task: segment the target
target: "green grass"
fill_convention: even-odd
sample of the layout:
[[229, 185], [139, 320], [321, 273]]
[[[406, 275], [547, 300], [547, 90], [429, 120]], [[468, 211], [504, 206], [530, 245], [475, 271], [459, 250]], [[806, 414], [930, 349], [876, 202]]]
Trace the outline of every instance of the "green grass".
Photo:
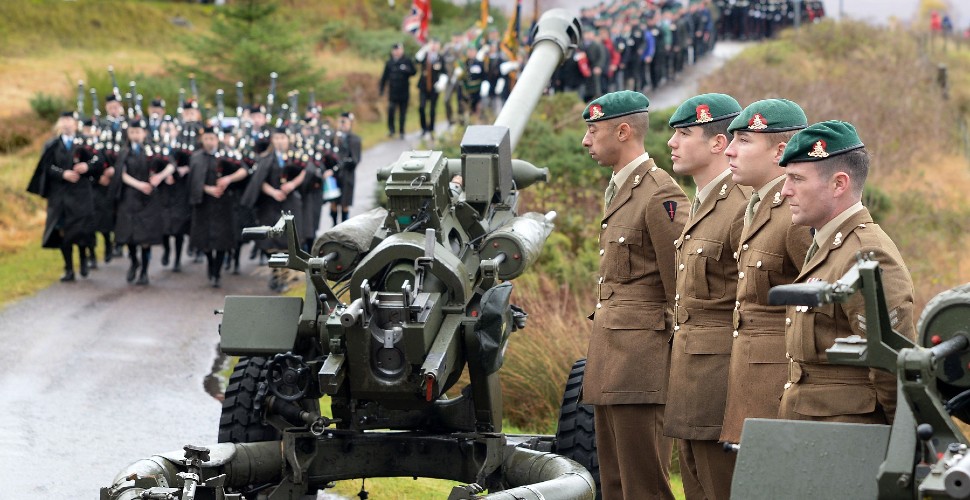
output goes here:
[[20, 298], [29, 296], [50, 285], [62, 272], [62, 260], [59, 251], [50, 249], [41, 249], [39, 236], [36, 244], [11, 253], [0, 254], [0, 307]]

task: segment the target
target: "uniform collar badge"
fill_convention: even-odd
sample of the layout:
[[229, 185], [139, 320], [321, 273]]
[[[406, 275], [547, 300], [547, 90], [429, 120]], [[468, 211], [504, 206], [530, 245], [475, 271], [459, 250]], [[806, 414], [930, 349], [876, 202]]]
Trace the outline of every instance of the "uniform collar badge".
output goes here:
[[705, 123], [713, 121], [709, 106], [705, 104], [700, 104], [695, 108], [696, 116], [696, 123]]
[[755, 130], [762, 130], [768, 128], [768, 122], [761, 113], [755, 113], [749, 121], [748, 129]]
[[812, 151], [808, 152], [807, 155], [812, 157], [819, 158], [825, 158], [829, 156], [829, 154], [826, 150], [826, 145], [825, 141], [820, 139], [814, 145]]
[[605, 116], [605, 114], [602, 109], [602, 106], [598, 105], [599, 104], [595, 104], [590, 107], [590, 113], [589, 115], [591, 120], [595, 120]]
[[719, 196], [722, 196], [726, 194], [727, 190], [727, 184], [723, 184], [719, 192]]
[[781, 203], [782, 199], [780, 193], [781, 192], [775, 192], [773, 200], [773, 204], [775, 204], [776, 205]]
[[837, 232], [833, 240], [833, 246], [837, 246], [841, 245], [842, 241], [842, 236], [843, 236], [841, 232]]
[[637, 174], [634, 179], [633, 186], [635, 187], [639, 185], [641, 178], [642, 177], [638, 174]]

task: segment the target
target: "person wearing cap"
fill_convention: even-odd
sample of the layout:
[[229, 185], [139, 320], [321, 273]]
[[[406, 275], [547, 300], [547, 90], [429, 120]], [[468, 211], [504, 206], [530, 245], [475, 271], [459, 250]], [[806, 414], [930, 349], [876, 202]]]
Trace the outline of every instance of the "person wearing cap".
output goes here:
[[664, 434], [678, 439], [680, 465], [686, 498], [727, 499], [736, 455], [724, 452], [719, 440], [724, 413], [728, 371], [733, 342], [731, 324], [740, 273], [733, 254], [738, 251], [744, 212], [748, 203], [749, 192], [733, 180], [725, 152], [730, 141], [729, 123], [742, 111], [735, 98], [724, 94], [703, 94], [688, 99], [678, 107], [668, 124], [675, 129], [669, 141], [674, 172], [692, 177], [698, 189], [682, 234], [671, 240], [677, 251], [672, 352], [667, 405], [664, 420]]
[[379, 85], [379, 92], [382, 97], [386, 88], [388, 96], [388, 116], [387, 121], [388, 131], [388, 137], [392, 137], [395, 133], [395, 115], [398, 114], [399, 138], [404, 139], [406, 116], [409, 98], [409, 78], [417, 74], [413, 63], [409, 57], [405, 55], [403, 44], [397, 43], [392, 46], [391, 55], [387, 61]]
[[[795, 134], [787, 144], [780, 161], [786, 175], [781, 195], [789, 199], [793, 223], [815, 229], [814, 237], [796, 283], [823, 281], [833, 284], [858, 262], [858, 255], [871, 255], [879, 262], [881, 279], [892, 328], [901, 335], [915, 341], [914, 312], [914, 286], [908, 269], [894, 242], [874, 220], [861, 201], [870, 161], [869, 154], [853, 126], [843, 121], [827, 121], [811, 125]], [[857, 293], [846, 302], [817, 306], [786, 306], [786, 348], [790, 364], [777, 417], [785, 419], [880, 424], [892, 424], [895, 413], [897, 390], [896, 376], [876, 368], [829, 364], [825, 352], [837, 339], [854, 335], [866, 338], [864, 299]]]
[[88, 276], [88, 263], [83, 249], [93, 245], [94, 223], [94, 200], [89, 176], [98, 175], [87, 162], [80, 161], [77, 155], [82, 145], [82, 139], [77, 136], [77, 119], [75, 113], [65, 110], [58, 119], [56, 126], [57, 135], [45, 144], [39, 161], [26, 190], [47, 199], [47, 216], [42, 241], [42, 248], [60, 248], [64, 262], [64, 275], [59, 279], [63, 282], [74, 282], [73, 247], [79, 246], [80, 272], [82, 277]]
[[165, 103], [161, 98], [157, 98], [150, 101], [150, 104], [148, 110], [148, 129], [149, 135], [152, 135], [160, 129], [166, 115], [165, 110]]
[[113, 94], [108, 94], [105, 99], [105, 108], [106, 114], [104, 120], [103, 128], [109, 129], [112, 133], [120, 133], [127, 125], [124, 115], [124, 107], [120, 100], [120, 96]]
[[[339, 202], [341, 207], [342, 221], [346, 221], [349, 217], [350, 208], [353, 204], [356, 168], [361, 160], [362, 148], [362, 142], [361, 137], [353, 132], [354, 117], [352, 113], [344, 112], [338, 120], [338, 129], [335, 140], [337, 148], [338, 163], [337, 176], [341, 193]], [[331, 205], [331, 216], [336, 226], [337, 220], [335, 205]]]
[[141, 119], [134, 119], [128, 123], [127, 133], [129, 144], [118, 153], [115, 165], [116, 173], [113, 178], [112, 192], [118, 201], [115, 234], [117, 244], [127, 245], [131, 262], [126, 278], [129, 283], [135, 282], [139, 285], [149, 285], [148, 269], [151, 257], [151, 246], [162, 243], [163, 233], [162, 204], [156, 190], [161, 183], [174, 172], [175, 166], [169, 163], [160, 169], [153, 160], [154, 153], [150, 147], [145, 144], [147, 123]]
[[669, 483], [669, 468], [673, 441], [663, 436], [664, 406], [668, 397], [667, 380], [670, 355], [670, 317], [666, 312], [674, 300], [675, 277], [675, 249], [671, 243], [678, 237], [686, 221], [688, 201], [682, 190], [667, 172], [657, 167], [643, 147], [649, 123], [649, 100], [640, 92], [620, 91], [607, 94], [589, 103], [582, 115], [588, 127], [582, 144], [597, 163], [614, 171], [605, 194], [605, 212], [601, 221], [599, 270], [596, 284], [598, 301], [590, 317], [593, 321], [582, 390], [583, 402], [594, 406], [597, 451], [600, 469], [602, 497], [608, 499], [673, 498]]
[[219, 288], [221, 279], [221, 268], [228, 252], [236, 248], [237, 236], [234, 231], [234, 214], [235, 208], [234, 191], [227, 188], [232, 184], [248, 177], [248, 170], [231, 161], [221, 161], [215, 156], [220, 143], [213, 127], [205, 127], [201, 139], [202, 147], [192, 154], [189, 163], [189, 203], [192, 209], [190, 237], [195, 248], [206, 255], [208, 267], [207, 277], [211, 286]]
[[746, 274], [737, 289], [732, 336], [734, 340], [730, 363], [726, 406], [720, 441], [739, 443], [745, 418], [776, 418], [784, 380], [787, 376], [788, 360], [785, 355], [785, 307], [768, 305], [768, 291], [773, 286], [792, 283], [802, 268], [812, 237], [807, 227], [793, 224], [788, 199], [781, 194], [786, 172], [778, 164], [787, 142], [795, 133], [808, 125], [806, 115], [796, 103], [783, 99], [768, 99], [751, 103], [727, 127], [733, 138], [725, 153], [729, 160], [733, 181], [754, 189], [745, 213], [739, 249], [736, 255], [739, 270]]

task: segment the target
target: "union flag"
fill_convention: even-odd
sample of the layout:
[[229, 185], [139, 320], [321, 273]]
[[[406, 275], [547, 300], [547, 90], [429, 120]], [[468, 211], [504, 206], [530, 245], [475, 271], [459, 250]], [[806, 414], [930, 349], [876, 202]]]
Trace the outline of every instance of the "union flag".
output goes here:
[[431, 5], [430, 0], [412, 0], [412, 5], [409, 13], [404, 19], [402, 26], [402, 30], [414, 36], [418, 43], [423, 44], [427, 42], [428, 38], [428, 26], [431, 15]]

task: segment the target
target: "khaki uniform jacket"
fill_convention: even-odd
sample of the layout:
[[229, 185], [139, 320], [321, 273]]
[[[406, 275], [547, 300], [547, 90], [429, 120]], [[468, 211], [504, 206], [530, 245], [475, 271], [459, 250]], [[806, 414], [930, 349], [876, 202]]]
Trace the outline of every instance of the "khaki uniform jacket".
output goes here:
[[665, 171], [655, 166], [653, 160], [647, 160], [637, 167], [616, 193], [602, 220], [600, 238], [600, 264], [597, 282], [597, 302], [595, 312], [590, 316], [593, 321], [583, 385], [584, 403], [598, 405], [629, 404], [661, 404], [665, 403], [670, 353], [670, 323], [664, 316], [673, 300], [675, 284], [675, 252], [671, 243], [678, 237], [687, 219], [690, 204], [684, 192]]
[[673, 347], [668, 399], [665, 415], [664, 434], [671, 437], [695, 440], [719, 440], [724, 413], [729, 362], [732, 349], [732, 318], [736, 299], [739, 274], [734, 254], [737, 250], [750, 191], [736, 184], [728, 177], [703, 202], [675, 243], [677, 250], [677, 294], [675, 298]]
[[[865, 309], [862, 294], [857, 294], [844, 304], [827, 304], [820, 307], [787, 306], [786, 348], [791, 360], [789, 379], [782, 397], [779, 418], [791, 419], [886, 424], [892, 422], [896, 404], [896, 378], [889, 373], [875, 368], [835, 365], [828, 364], [825, 350], [831, 347], [837, 338], [855, 334], [865, 337]], [[871, 252], [880, 264], [882, 284], [894, 329], [900, 334], [915, 341], [914, 310], [914, 289], [910, 274], [894, 243], [882, 229], [873, 222], [868, 210], [863, 209], [841, 224], [831, 241], [821, 243], [820, 248], [798, 276], [796, 282], [826, 281], [831, 283], [842, 277], [857, 261], [856, 255], [860, 252], [867, 254]]]
[[813, 240], [809, 227], [793, 225], [788, 199], [780, 194], [785, 180], [781, 179], [767, 191], [768, 195], [759, 204], [750, 224], [742, 230], [737, 258], [739, 270], [746, 274], [738, 287], [732, 334], [734, 341], [730, 362], [726, 406], [720, 441], [738, 443], [745, 418], [776, 418], [784, 383], [787, 379], [788, 365], [785, 348], [785, 306], [768, 306], [768, 292], [772, 286], [793, 283], [802, 268], [807, 251]]

